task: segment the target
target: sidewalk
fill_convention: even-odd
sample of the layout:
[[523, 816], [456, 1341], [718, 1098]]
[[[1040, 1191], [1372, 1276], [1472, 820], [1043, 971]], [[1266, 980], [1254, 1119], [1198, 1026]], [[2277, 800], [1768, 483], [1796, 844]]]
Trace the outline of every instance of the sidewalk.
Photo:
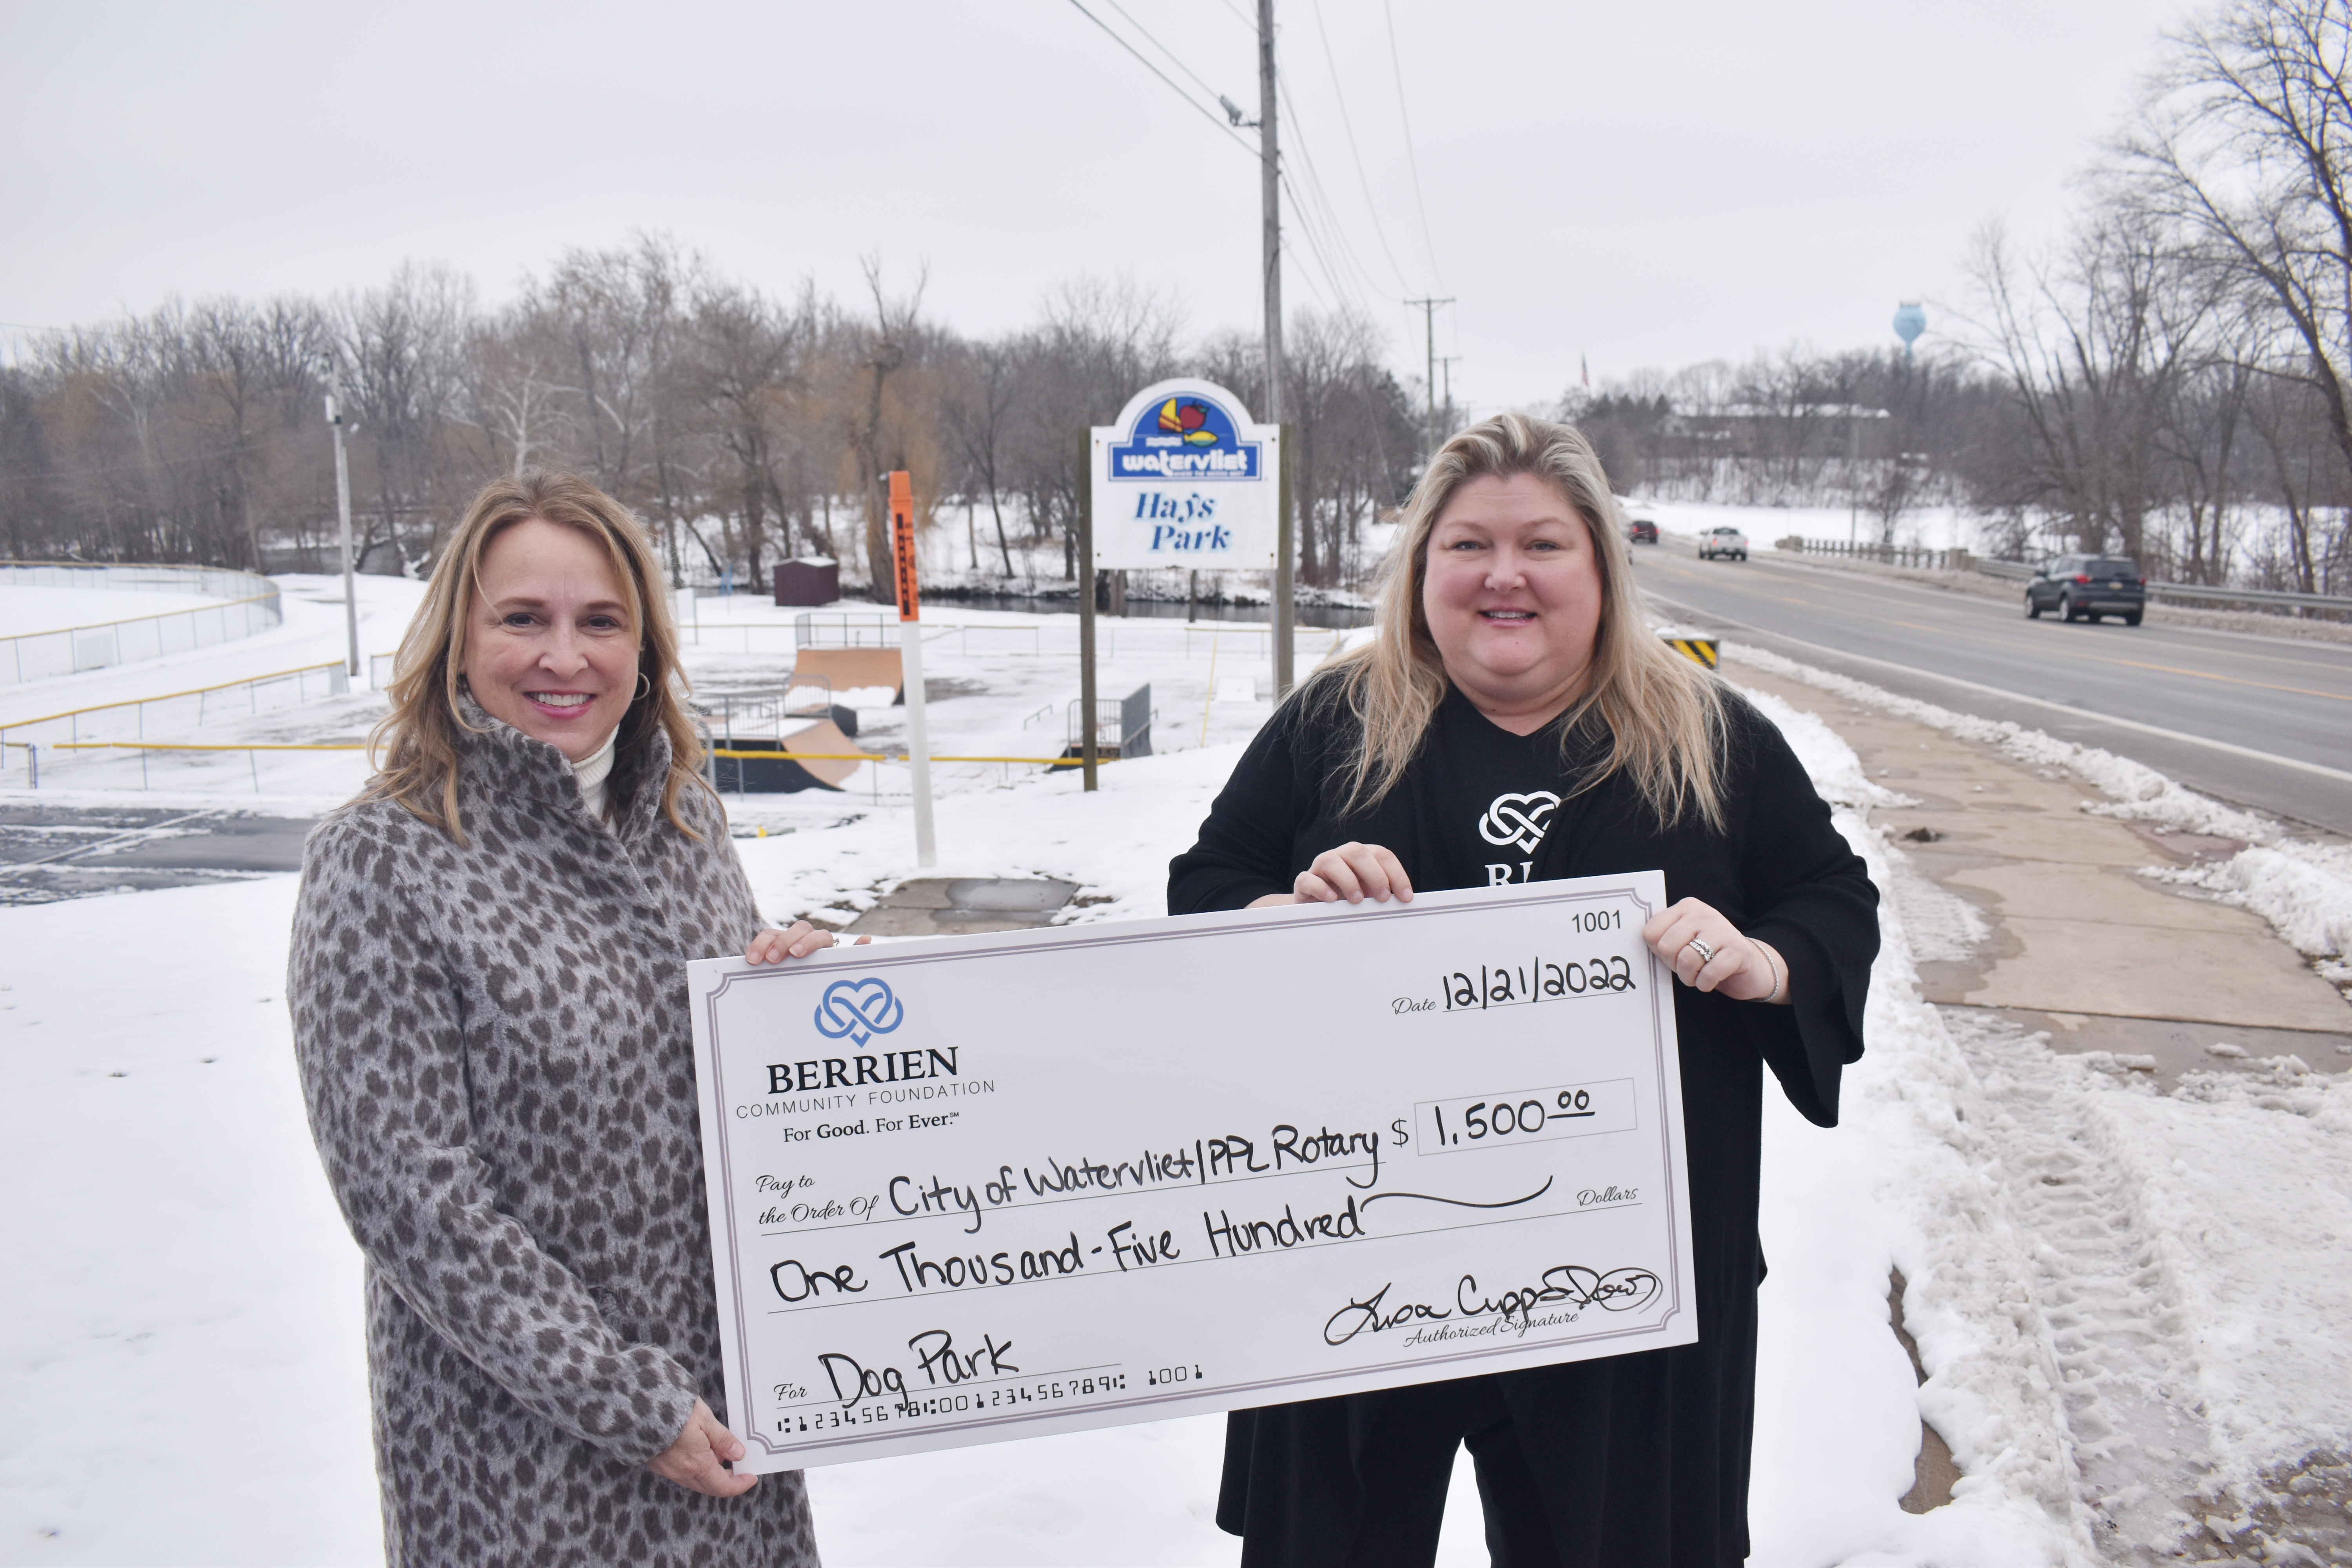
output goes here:
[[[1924, 995], [1942, 1007], [1988, 1010], [2030, 1030], [2048, 1030], [2053, 1049], [2151, 1058], [2166, 1088], [2188, 1068], [2216, 1069], [2291, 1052], [2321, 1072], [2352, 1069], [2352, 1006], [2253, 912], [2190, 896], [2137, 874], [2141, 868], [2173, 868], [2227, 858], [2244, 847], [2237, 841], [2158, 830], [2081, 811], [2088, 788], [2079, 780], [2020, 763], [1993, 749], [1726, 658], [1727, 677], [1817, 714], [1855, 750], [1869, 777], [1919, 802], [1873, 813], [1935, 889], [1963, 901], [1958, 910], [1917, 898], [1944, 919], [1910, 909]], [[2209, 1053], [2214, 1044], [2238, 1047], [2244, 1058]]]

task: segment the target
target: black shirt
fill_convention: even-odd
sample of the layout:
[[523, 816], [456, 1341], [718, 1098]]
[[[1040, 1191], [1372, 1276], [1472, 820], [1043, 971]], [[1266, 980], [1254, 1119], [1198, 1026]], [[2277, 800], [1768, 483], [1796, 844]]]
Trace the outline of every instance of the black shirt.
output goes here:
[[[1769, 1064], [1795, 1107], [1820, 1125], [1834, 1124], [1841, 1068], [1860, 1056], [1868, 972], [1877, 948], [1876, 892], [1778, 729], [1732, 695], [1723, 766], [1727, 823], [1718, 832], [1694, 815], [1664, 825], [1622, 773], [1595, 779], [1609, 747], [1601, 733], [1512, 735], [1451, 689], [1406, 774], [1377, 805], [1349, 804], [1349, 768], [1361, 731], [1329, 676], [1301, 688], [1250, 744], [1202, 826], [1197, 845], [1171, 864], [1171, 913], [1238, 908], [1265, 894], [1287, 891], [1318, 854], [1354, 839], [1396, 852], [1417, 889], [1455, 889], [1656, 868], [1664, 872], [1668, 900], [1698, 897], [1787, 959], [1792, 1006], [1767, 1006], [1675, 986], [1700, 1337], [1695, 1345], [1495, 1375], [1546, 1498], [1555, 1540], [1570, 1564], [1734, 1565], [1745, 1559], [1748, 1454], [1753, 1408], [1762, 1064]], [[1238, 1413], [1230, 1423], [1220, 1525], [1247, 1535], [1244, 1564], [1318, 1563], [1330, 1541], [1346, 1542], [1361, 1503], [1352, 1462], [1385, 1396], [1374, 1394]]]

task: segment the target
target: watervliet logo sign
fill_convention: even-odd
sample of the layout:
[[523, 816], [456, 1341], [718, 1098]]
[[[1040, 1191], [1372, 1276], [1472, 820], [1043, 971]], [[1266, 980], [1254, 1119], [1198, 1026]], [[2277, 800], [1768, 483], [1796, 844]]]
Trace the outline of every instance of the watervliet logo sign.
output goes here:
[[1092, 487], [1094, 563], [1097, 569], [1156, 568], [1271, 570], [1276, 563], [1280, 455], [1279, 426], [1253, 425], [1241, 401], [1229, 391], [1206, 381], [1176, 378], [1136, 394], [1113, 426], [1092, 429]]

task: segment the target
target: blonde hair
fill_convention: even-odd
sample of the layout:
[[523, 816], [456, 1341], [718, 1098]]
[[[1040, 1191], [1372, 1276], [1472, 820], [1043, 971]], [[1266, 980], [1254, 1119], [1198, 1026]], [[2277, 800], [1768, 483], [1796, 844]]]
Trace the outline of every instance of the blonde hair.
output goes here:
[[627, 595], [631, 624], [639, 633], [637, 668], [646, 694], [630, 704], [616, 731], [615, 772], [642, 755], [657, 731], [668, 734], [672, 756], [662, 796], [670, 821], [691, 837], [701, 837], [679, 813], [678, 792], [688, 785], [709, 788], [699, 773], [703, 745], [683, 701], [687, 687], [656, 556], [641, 526], [624, 506], [584, 479], [569, 474], [528, 472], [492, 481], [477, 495], [445, 549], [395, 655], [390, 712], [371, 732], [368, 755], [376, 771], [359, 799], [390, 799], [464, 845], [458, 805], [459, 732], [479, 732], [464, 719], [458, 700], [469, 632], [468, 608], [479, 583], [480, 563], [492, 539], [513, 525], [533, 519], [576, 530], [603, 545]]
[[1565, 758], [1580, 729], [1596, 723], [1611, 740], [1607, 757], [1574, 787], [1579, 794], [1623, 771], [1664, 826], [1694, 811], [1712, 829], [1725, 825], [1720, 765], [1727, 732], [1725, 699], [1717, 679], [1652, 635], [1640, 610], [1622, 517], [1598, 458], [1586, 437], [1570, 426], [1515, 413], [1489, 418], [1455, 434], [1432, 459], [1407, 502], [1379, 592], [1374, 638], [1328, 664], [1301, 691], [1308, 700], [1344, 702], [1363, 727], [1349, 774], [1348, 809], [1374, 805], [1396, 785], [1423, 744], [1449, 683], [1423, 603], [1433, 530], [1461, 487], [1475, 479], [1533, 474], [1556, 489], [1587, 526], [1601, 582], [1601, 611], [1586, 687], [1556, 723]]

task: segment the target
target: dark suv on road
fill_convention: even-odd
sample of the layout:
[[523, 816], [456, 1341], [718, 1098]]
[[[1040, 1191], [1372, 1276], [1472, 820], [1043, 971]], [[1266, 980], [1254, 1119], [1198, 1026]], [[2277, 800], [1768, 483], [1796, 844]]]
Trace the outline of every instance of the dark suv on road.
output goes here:
[[2127, 558], [2090, 554], [2073, 554], [2058, 557], [2040, 569], [2025, 589], [2024, 615], [2036, 619], [2046, 611], [2056, 610], [2067, 623], [2084, 618], [2095, 623], [2110, 614], [2118, 616], [2127, 626], [2141, 624], [2146, 602], [2146, 580], [2136, 562]]
[[1657, 524], [1651, 519], [1633, 519], [1628, 522], [1628, 537], [1631, 543], [1646, 543], [1654, 545], [1659, 542]]

